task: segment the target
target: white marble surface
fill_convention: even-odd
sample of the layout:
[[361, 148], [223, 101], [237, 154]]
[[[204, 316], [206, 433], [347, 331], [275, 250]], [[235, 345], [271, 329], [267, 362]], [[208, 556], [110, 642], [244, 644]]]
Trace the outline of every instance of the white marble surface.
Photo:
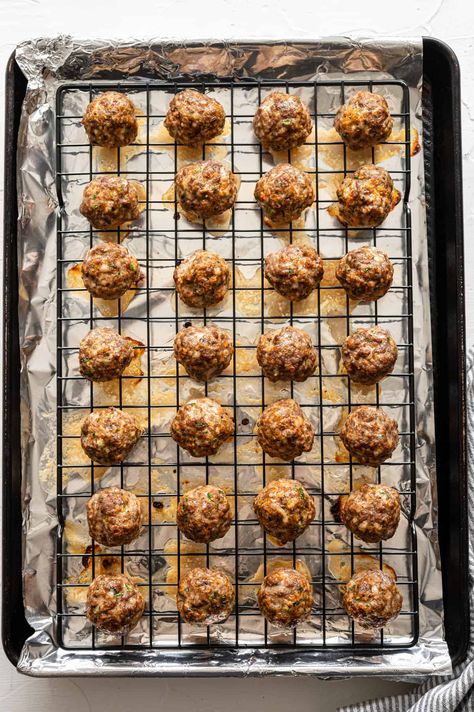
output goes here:
[[[3, 67], [17, 43], [30, 37], [67, 33], [79, 36], [184, 38], [290, 38], [309, 39], [315, 36], [340, 34], [408, 36], [431, 35], [444, 40], [456, 50], [462, 69], [465, 215], [467, 294], [467, 341], [469, 346], [474, 343], [474, 245], [470, 238], [474, 225], [474, 94], [474, 5], [466, 0], [399, 0], [395, 3], [384, 4], [374, 0], [339, 0], [335, 3], [306, 0], [193, 0], [82, 0], [0, 0], [0, 62]], [[305, 678], [182, 680], [35, 680], [19, 676], [0, 651], [0, 709], [4, 712], [47, 712], [130, 712], [137, 709], [164, 709], [168, 712], [220, 712], [225, 708], [227, 712], [287, 712], [290, 708], [302, 712], [333, 712], [340, 705], [408, 689], [407, 685], [386, 682], [376, 679], [335, 681], [331, 682]], [[3, 85], [0, 89], [2, 105], [0, 116], [3, 125]]]

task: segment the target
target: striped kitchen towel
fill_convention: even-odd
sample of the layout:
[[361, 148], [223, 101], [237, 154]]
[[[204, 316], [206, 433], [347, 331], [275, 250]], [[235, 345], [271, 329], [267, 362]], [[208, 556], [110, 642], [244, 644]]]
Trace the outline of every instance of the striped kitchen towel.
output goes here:
[[[338, 712], [474, 712], [474, 549], [474, 516], [471, 514], [469, 534], [469, 575], [470, 597], [470, 637], [471, 643], [466, 660], [455, 668], [452, 675], [430, 677], [422, 684], [406, 694], [363, 702], [341, 708]], [[467, 417], [468, 475], [469, 489], [468, 493], [469, 511], [474, 514], [474, 349], [471, 349], [467, 361]]]

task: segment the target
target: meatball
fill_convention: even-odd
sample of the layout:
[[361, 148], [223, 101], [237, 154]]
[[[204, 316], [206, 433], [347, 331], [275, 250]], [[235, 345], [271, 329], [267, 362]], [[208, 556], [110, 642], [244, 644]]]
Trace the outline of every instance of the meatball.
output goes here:
[[334, 123], [334, 127], [344, 142], [350, 149], [355, 150], [371, 147], [386, 140], [391, 133], [393, 126], [393, 120], [390, 114], [388, 105], [384, 97], [378, 94], [367, 91], [358, 91], [343, 105], [337, 111]]
[[377, 568], [376, 570], [361, 570], [354, 574], [344, 588], [342, 596], [342, 602], [347, 614], [355, 620], [363, 628], [369, 629], [383, 627], [398, 616], [402, 606], [403, 599], [400, 591], [393, 576]]
[[110, 487], [99, 490], [87, 501], [87, 517], [90, 536], [98, 543], [108, 547], [118, 546], [130, 543], [138, 537], [141, 529], [142, 521], [142, 513], [139, 500], [134, 494], [118, 487]]
[[294, 569], [286, 568], [278, 568], [267, 575], [262, 582], [257, 595], [258, 605], [262, 614], [268, 622], [278, 627], [291, 628], [308, 618], [311, 614], [313, 603], [313, 593], [311, 583], [305, 575]]
[[231, 208], [236, 199], [238, 187], [236, 176], [222, 163], [214, 160], [206, 160], [185, 165], [177, 173], [175, 179], [176, 194], [179, 205], [186, 214], [186, 218], [193, 222], [207, 219], [220, 214]]
[[81, 445], [87, 456], [94, 462], [106, 465], [119, 464], [124, 460], [140, 438], [143, 432], [135, 417], [128, 413], [113, 407], [92, 411], [84, 420], [81, 429]]
[[372, 228], [380, 225], [400, 200], [400, 192], [394, 188], [391, 176], [384, 168], [370, 164], [362, 166], [351, 175], [346, 176], [337, 189], [338, 204], [331, 209], [341, 223], [349, 227]]
[[99, 575], [92, 582], [88, 589], [87, 595], [86, 616], [99, 630], [118, 635], [125, 635], [136, 626], [143, 614], [145, 606], [145, 601], [136, 584], [127, 576], [123, 574]]
[[216, 253], [211, 251], [198, 250], [187, 257], [175, 268], [173, 276], [178, 294], [184, 303], [191, 307], [198, 308], [203, 308], [214, 305], [223, 300], [230, 286], [230, 268], [222, 257]]
[[191, 146], [208, 141], [222, 133], [225, 121], [225, 113], [221, 104], [213, 98], [192, 89], [187, 89], [176, 94], [170, 103], [164, 124], [170, 135], [180, 143]]
[[379, 326], [357, 328], [342, 344], [342, 363], [353, 382], [368, 385], [374, 385], [392, 372], [397, 358], [398, 352], [396, 344], [390, 333], [385, 329]]
[[315, 513], [315, 506], [313, 498], [299, 481], [291, 479], [279, 479], [271, 482], [263, 488], [254, 500], [253, 508], [261, 525], [266, 532], [271, 535], [277, 544], [282, 546], [288, 542], [293, 541], [303, 533], [314, 519]]
[[87, 133], [91, 144], [111, 148], [129, 145], [135, 141], [138, 130], [137, 120], [135, 114], [135, 107], [131, 100], [124, 94], [113, 91], [107, 91], [96, 97], [88, 106], [82, 122]]
[[368, 406], [361, 406], [349, 414], [344, 423], [340, 435], [345, 447], [357, 460], [361, 464], [376, 467], [389, 458], [397, 446], [399, 439], [399, 433], [396, 421], [389, 416], [384, 411]]
[[225, 621], [232, 612], [234, 605], [234, 590], [229, 578], [222, 572], [214, 569], [200, 568], [193, 568], [180, 579], [177, 594], [177, 609], [184, 622], [208, 625]]
[[202, 485], [194, 488], [183, 494], [179, 501], [176, 518], [177, 525], [187, 538], [193, 541], [207, 543], [223, 537], [229, 529], [232, 521], [232, 513], [225, 492], [221, 489], [212, 485]]
[[395, 488], [382, 484], [369, 484], [365, 483], [347, 495], [341, 496], [339, 500], [339, 515], [342, 522], [357, 538], [367, 543], [375, 543], [392, 538], [398, 526], [400, 518], [400, 496]]
[[272, 457], [288, 461], [298, 457], [304, 452], [308, 452], [312, 449], [314, 437], [314, 430], [310, 422], [304, 414], [300, 406], [293, 399], [282, 399], [267, 407], [258, 418], [256, 425], [257, 440], [265, 453]]
[[336, 277], [348, 295], [353, 299], [364, 301], [371, 301], [376, 300], [384, 296], [392, 284], [394, 271], [392, 263], [385, 253], [373, 247], [364, 246], [355, 249], [346, 254], [339, 262], [336, 269]]
[[288, 223], [298, 218], [307, 207], [311, 206], [315, 199], [315, 192], [311, 179], [308, 174], [289, 164], [279, 164], [263, 175], [256, 184], [254, 195], [257, 201], [263, 210], [265, 224], [272, 226]]
[[234, 430], [234, 422], [225, 409], [213, 399], [205, 397], [190, 400], [184, 405], [180, 407], [171, 424], [170, 432], [173, 439], [194, 457], [215, 455], [223, 444], [232, 437]]
[[300, 382], [304, 381], [314, 373], [317, 362], [317, 353], [308, 334], [303, 330], [290, 326], [286, 326], [272, 331], [260, 336], [257, 348], [257, 360], [265, 376], [272, 382], [283, 380]]
[[134, 183], [118, 176], [103, 175], [93, 179], [85, 188], [80, 208], [80, 212], [91, 224], [96, 230], [103, 230], [118, 227], [124, 223], [138, 219], [140, 212], [138, 191]]
[[323, 260], [314, 248], [308, 245], [291, 244], [276, 252], [269, 254], [265, 259], [265, 277], [271, 285], [277, 292], [291, 301], [300, 301], [308, 297], [311, 292], [317, 288], [324, 274]]
[[305, 143], [312, 129], [312, 122], [307, 108], [298, 96], [276, 92], [271, 92], [263, 101], [257, 110], [253, 120], [253, 125], [255, 133], [265, 149], [271, 149], [276, 151], [292, 149]]
[[119, 298], [128, 290], [136, 287], [143, 277], [137, 260], [124, 246], [114, 243], [102, 242], [90, 249], [85, 257], [81, 267], [82, 279], [85, 287], [94, 297], [109, 300]]
[[92, 330], [81, 340], [79, 350], [79, 366], [81, 375], [93, 382], [104, 382], [109, 381], [120, 376], [133, 359], [134, 351], [130, 341], [111, 328], [104, 327]]
[[198, 327], [190, 326], [179, 331], [174, 340], [174, 354], [177, 361], [183, 365], [188, 375], [196, 380], [206, 382], [223, 372], [231, 362], [234, 351], [232, 341], [228, 333], [214, 326], [206, 326]]

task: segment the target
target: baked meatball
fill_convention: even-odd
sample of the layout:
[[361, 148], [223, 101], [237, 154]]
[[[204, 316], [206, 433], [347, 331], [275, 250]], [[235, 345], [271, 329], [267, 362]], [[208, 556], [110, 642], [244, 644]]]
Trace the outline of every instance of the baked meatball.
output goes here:
[[260, 587], [257, 595], [258, 605], [263, 616], [273, 625], [283, 628], [293, 628], [311, 615], [313, 603], [313, 593], [311, 583], [305, 575], [294, 569], [286, 568], [277, 568], [265, 577]]
[[234, 605], [234, 590], [229, 578], [222, 572], [214, 569], [200, 568], [193, 568], [180, 579], [177, 594], [177, 606], [179, 614], [184, 621], [190, 623], [209, 625], [225, 621], [232, 612]]
[[92, 411], [84, 420], [81, 429], [81, 445], [87, 456], [94, 462], [106, 465], [118, 464], [122, 462], [139, 440], [143, 432], [134, 416], [115, 407]]
[[386, 140], [391, 133], [393, 126], [393, 120], [390, 114], [388, 105], [384, 97], [378, 94], [363, 90], [356, 93], [343, 105], [337, 111], [334, 123], [334, 127], [346, 145], [353, 150], [357, 150], [373, 146]]
[[356, 621], [363, 628], [370, 629], [383, 627], [398, 616], [402, 606], [403, 599], [400, 591], [393, 576], [377, 568], [376, 570], [361, 570], [354, 574], [344, 588], [342, 596], [342, 603], [348, 615]]
[[373, 247], [364, 246], [355, 249], [346, 254], [339, 262], [336, 269], [336, 277], [350, 298], [365, 301], [377, 300], [386, 294], [392, 284], [394, 271], [392, 263], [385, 253]]
[[399, 439], [398, 425], [395, 420], [386, 414], [383, 410], [367, 406], [360, 406], [349, 414], [344, 423], [340, 435], [345, 447], [357, 460], [361, 464], [375, 467], [390, 458], [398, 443]]
[[99, 630], [118, 635], [125, 635], [136, 626], [143, 614], [145, 606], [145, 601], [136, 584], [127, 576], [123, 574], [99, 575], [92, 582], [87, 591], [86, 616]]
[[173, 276], [178, 294], [184, 303], [191, 307], [198, 308], [203, 308], [214, 305], [223, 300], [229, 288], [231, 274], [229, 266], [221, 256], [211, 251], [198, 250], [187, 257], [175, 268]]
[[128, 290], [136, 287], [143, 277], [137, 259], [123, 246], [115, 243], [101, 242], [89, 250], [85, 257], [81, 267], [82, 279], [85, 287], [93, 297], [109, 300], [119, 298]]
[[196, 380], [206, 382], [223, 372], [230, 363], [234, 352], [232, 341], [228, 333], [214, 326], [204, 326], [200, 327], [190, 326], [179, 331], [174, 340], [174, 354], [177, 361], [183, 365], [188, 375]]
[[177, 509], [176, 521], [180, 530], [189, 539], [196, 542], [208, 543], [224, 536], [230, 528], [232, 515], [225, 492], [221, 489], [212, 485], [204, 485], [193, 488], [181, 496]]
[[164, 124], [170, 135], [180, 143], [191, 146], [208, 141], [222, 133], [225, 121], [225, 113], [221, 104], [213, 98], [192, 89], [187, 89], [176, 94], [170, 103]]
[[290, 461], [298, 457], [304, 452], [308, 452], [312, 449], [314, 437], [314, 430], [310, 422], [304, 414], [300, 406], [293, 399], [282, 399], [265, 408], [257, 420], [256, 427], [257, 440], [265, 453], [272, 457], [281, 459], [285, 461]]
[[372, 385], [380, 381], [392, 372], [397, 358], [398, 352], [396, 344], [390, 333], [385, 329], [379, 326], [361, 327], [357, 329], [345, 339], [342, 345], [342, 358], [343, 364], [351, 380], [358, 384]]
[[114, 91], [107, 91], [96, 97], [88, 106], [82, 122], [87, 133], [91, 144], [111, 148], [129, 145], [135, 141], [138, 130], [137, 120], [135, 114], [135, 107], [131, 100], [124, 94]]
[[314, 519], [315, 513], [315, 506], [313, 498], [299, 481], [291, 479], [279, 479], [271, 482], [262, 489], [254, 500], [253, 507], [260, 524], [267, 533], [271, 535], [278, 545], [283, 546], [288, 542], [293, 541], [303, 533]]
[[253, 125], [255, 133], [265, 149], [271, 149], [276, 151], [292, 149], [304, 144], [312, 129], [312, 122], [307, 108], [298, 96], [282, 93], [276, 91], [269, 94], [263, 101], [257, 110], [253, 120]]
[[91, 330], [80, 342], [79, 353], [79, 366], [81, 375], [93, 382], [105, 382], [119, 377], [131, 362], [133, 358], [134, 351], [130, 341], [111, 328], [104, 327]]
[[308, 174], [289, 164], [279, 164], [263, 175], [257, 183], [254, 192], [255, 198], [263, 210], [265, 224], [272, 226], [288, 223], [298, 218], [307, 207], [311, 206], [315, 199], [315, 193], [312, 181]]
[[324, 274], [323, 260], [314, 248], [308, 245], [291, 244], [274, 253], [270, 253], [265, 259], [265, 277], [271, 285], [277, 292], [291, 301], [300, 301], [308, 297], [311, 292], [317, 288]]
[[140, 212], [138, 191], [134, 183], [118, 176], [103, 175], [93, 179], [85, 188], [80, 208], [80, 212], [91, 224], [96, 230], [103, 230], [118, 227], [124, 223], [138, 219]]
[[130, 543], [138, 537], [141, 529], [142, 521], [142, 513], [139, 500], [133, 493], [115, 486], [102, 489], [95, 493], [87, 502], [87, 517], [90, 536], [98, 543], [108, 547], [118, 546]]
[[283, 380], [300, 382], [304, 381], [314, 373], [317, 362], [317, 353], [308, 334], [303, 330], [290, 326], [286, 326], [272, 331], [260, 336], [257, 348], [257, 360], [265, 376], [272, 382]]
[[338, 187], [337, 192], [338, 204], [330, 209], [342, 224], [349, 227], [372, 228], [379, 226], [387, 217], [391, 211], [398, 203], [400, 199], [400, 192], [394, 188], [391, 176], [384, 168], [371, 164], [361, 166], [352, 174], [345, 177]]
[[348, 495], [340, 496], [339, 501], [339, 516], [343, 524], [353, 533], [356, 538], [368, 543], [376, 543], [392, 538], [398, 526], [400, 518], [400, 497], [398, 492], [392, 487], [382, 484], [370, 484], [364, 483]]
[[206, 160], [185, 165], [177, 173], [175, 179], [176, 194], [179, 205], [186, 214], [186, 218], [193, 222], [207, 219], [220, 214], [231, 208], [236, 199], [238, 186], [236, 176], [223, 163], [213, 160]]
[[184, 405], [180, 407], [171, 424], [170, 432], [173, 439], [194, 457], [199, 457], [215, 455], [223, 444], [232, 437], [234, 430], [234, 424], [233, 420], [225, 409], [213, 399], [205, 397], [190, 400]]

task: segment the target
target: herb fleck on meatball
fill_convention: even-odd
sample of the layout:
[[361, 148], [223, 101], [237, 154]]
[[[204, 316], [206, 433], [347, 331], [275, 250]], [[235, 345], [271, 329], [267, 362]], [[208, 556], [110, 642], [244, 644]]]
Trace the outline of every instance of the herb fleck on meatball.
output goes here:
[[176, 94], [170, 103], [164, 124], [170, 135], [180, 143], [192, 146], [208, 141], [222, 133], [225, 121], [225, 113], [221, 104], [210, 96], [191, 89], [187, 89]]
[[271, 227], [287, 223], [300, 217], [304, 210], [312, 205], [316, 196], [310, 176], [305, 172], [289, 164], [279, 164], [263, 175], [256, 184], [254, 195], [257, 201], [263, 210], [265, 223]]
[[367, 406], [360, 406], [350, 413], [344, 423], [340, 434], [344, 445], [351, 454], [356, 457], [359, 463], [376, 467], [390, 458], [398, 443], [399, 439], [398, 425], [395, 420], [386, 414], [383, 410]]
[[334, 125], [336, 130], [350, 149], [355, 150], [371, 147], [384, 141], [390, 136], [393, 126], [393, 120], [390, 114], [388, 105], [384, 97], [378, 94], [367, 91], [359, 91], [337, 110]]
[[84, 189], [83, 197], [80, 207], [80, 212], [91, 224], [96, 230], [105, 230], [118, 227], [125, 223], [138, 219], [140, 212], [138, 190], [134, 183], [118, 176], [105, 175], [94, 178]]
[[390, 333], [385, 329], [379, 326], [368, 327], [360, 327], [347, 337], [342, 345], [342, 362], [352, 382], [368, 385], [374, 385], [390, 374], [393, 370], [398, 354], [396, 343]]
[[218, 403], [212, 399], [205, 397], [192, 399], [180, 407], [171, 424], [170, 432], [173, 439], [194, 457], [215, 455], [223, 444], [232, 437], [234, 430], [234, 424], [233, 420], [226, 410]]
[[129, 544], [139, 536], [142, 523], [142, 513], [139, 500], [133, 493], [117, 487], [110, 487], [99, 490], [87, 501], [87, 517], [90, 536], [98, 543], [108, 547], [112, 547]]
[[286, 326], [279, 329], [275, 329], [260, 336], [257, 348], [257, 360], [262, 369], [265, 376], [272, 382], [289, 380], [299, 382], [305, 381], [315, 372], [317, 361], [317, 353], [308, 334], [303, 330], [290, 326]]
[[263, 100], [254, 117], [253, 124], [255, 133], [265, 149], [271, 149], [277, 151], [293, 149], [305, 143], [312, 129], [312, 122], [307, 108], [298, 96], [276, 92], [271, 93]]
[[79, 353], [79, 365], [81, 375], [94, 382], [105, 382], [120, 377], [133, 358], [134, 351], [130, 340], [124, 337], [111, 328], [104, 327], [91, 330], [80, 342]]
[[83, 421], [81, 431], [81, 445], [87, 456], [94, 462], [107, 465], [118, 464], [124, 460], [140, 438], [143, 432], [138, 422], [134, 416], [117, 408], [111, 407], [91, 412]]
[[96, 97], [88, 106], [82, 122], [87, 133], [91, 144], [111, 148], [128, 145], [134, 142], [137, 136], [138, 128], [134, 105], [126, 95], [115, 91], [107, 91]]
[[233, 206], [237, 196], [238, 183], [235, 175], [223, 163], [213, 160], [204, 160], [183, 166], [177, 173], [175, 179], [176, 194], [179, 205], [184, 212], [187, 219], [191, 222], [208, 219], [221, 214]]
[[266, 576], [258, 592], [258, 604], [262, 614], [270, 623], [278, 627], [291, 628], [296, 626], [311, 615], [313, 603], [313, 593], [311, 583], [305, 575], [294, 569], [286, 568], [278, 568]]
[[265, 276], [273, 288], [280, 294], [291, 301], [300, 301], [308, 297], [312, 291], [316, 289], [320, 283], [324, 273], [323, 260], [314, 248], [308, 245], [291, 244], [278, 251], [270, 254], [265, 258]]
[[188, 375], [197, 380], [206, 382], [222, 373], [231, 362], [234, 351], [232, 341], [228, 333], [214, 326], [206, 326], [198, 327], [190, 326], [179, 331], [174, 340], [174, 354], [177, 361], [184, 366]]
[[374, 570], [361, 570], [354, 574], [345, 587], [342, 597], [343, 605], [348, 615], [354, 619], [364, 629], [381, 628], [397, 617], [401, 609], [403, 600], [401, 593], [396, 583], [396, 579], [387, 572], [378, 569]]
[[290, 461], [298, 457], [304, 452], [308, 452], [312, 449], [314, 437], [314, 430], [310, 422], [304, 414], [300, 406], [293, 399], [282, 399], [267, 407], [258, 418], [256, 425], [257, 440], [265, 453], [274, 458], [279, 458], [285, 461]]
[[127, 576], [123, 574], [99, 575], [92, 581], [87, 593], [86, 616], [97, 629], [113, 634], [125, 635], [136, 626], [143, 614], [145, 606], [145, 602], [136, 584]]
[[339, 262], [336, 269], [336, 277], [350, 298], [365, 301], [377, 300], [385, 295], [392, 284], [394, 271], [392, 263], [385, 253], [373, 247], [364, 246], [355, 249], [346, 254]]
[[384, 484], [372, 484], [364, 483], [348, 495], [344, 495], [339, 498], [339, 516], [343, 524], [353, 533], [356, 538], [368, 543], [376, 543], [387, 540], [393, 537], [397, 529], [400, 518], [400, 495], [394, 488]]
[[225, 621], [232, 612], [234, 605], [234, 590], [228, 577], [222, 572], [214, 569], [200, 568], [193, 568], [182, 577], [179, 582], [177, 596], [177, 608], [182, 619], [188, 623], [208, 625]]
[[109, 300], [119, 298], [128, 290], [136, 287], [143, 277], [137, 259], [122, 245], [106, 242], [101, 242], [88, 251], [81, 266], [81, 272], [84, 286], [94, 297]]
[[393, 181], [390, 175], [384, 168], [370, 164], [362, 166], [352, 174], [345, 177], [337, 190], [338, 203], [328, 209], [344, 226], [362, 228], [374, 228], [380, 225], [398, 203], [401, 197], [399, 191], [394, 188]]
[[198, 250], [187, 257], [175, 268], [173, 276], [178, 294], [185, 304], [194, 308], [201, 308], [214, 305], [223, 300], [230, 286], [230, 268], [224, 259], [216, 253], [211, 251]]
[[271, 482], [259, 492], [254, 501], [253, 507], [260, 524], [273, 538], [278, 545], [282, 546], [288, 542], [293, 541], [303, 533], [314, 519], [315, 513], [315, 506], [313, 498], [299, 481], [291, 479], [279, 479]]
[[225, 492], [221, 489], [212, 485], [202, 485], [189, 490], [181, 496], [178, 504], [176, 521], [180, 531], [184, 533], [187, 538], [193, 541], [207, 543], [223, 537], [230, 528], [232, 520], [232, 513]]

